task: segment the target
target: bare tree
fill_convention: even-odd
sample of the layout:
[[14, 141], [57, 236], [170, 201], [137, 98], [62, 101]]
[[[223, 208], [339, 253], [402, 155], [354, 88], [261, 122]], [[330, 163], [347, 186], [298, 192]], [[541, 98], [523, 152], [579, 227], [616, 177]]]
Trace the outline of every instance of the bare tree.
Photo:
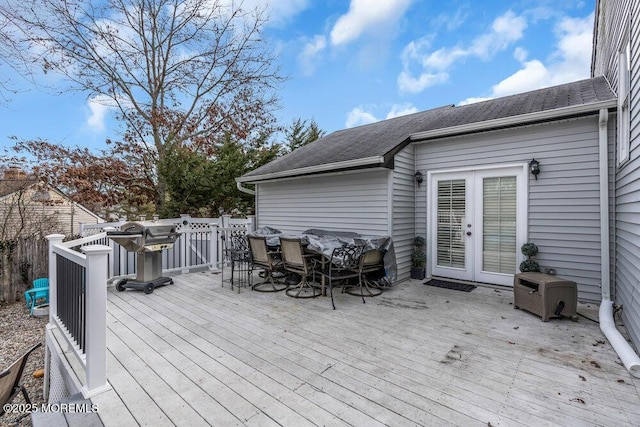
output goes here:
[[0, 267], [0, 303], [10, 303], [15, 301], [18, 293], [17, 279], [11, 276], [13, 252], [20, 240], [34, 236], [43, 237], [60, 229], [60, 225], [54, 213], [48, 213], [46, 206], [56, 201], [48, 198], [38, 197], [45, 190], [36, 188], [37, 183], [30, 185], [29, 181], [24, 181], [26, 185], [17, 187], [15, 191], [0, 197]]
[[106, 0], [100, 2], [77, 0], [22, 0], [5, 2], [0, 8], [0, 13], [16, 29], [10, 33], [13, 43], [7, 45], [15, 66], [22, 65], [26, 73], [38, 66], [45, 72], [55, 72], [66, 76], [71, 88], [86, 92], [93, 102], [100, 102], [116, 110], [118, 117], [126, 123], [123, 141], [119, 147], [126, 156], [142, 148], [147, 160], [144, 165], [156, 183], [156, 206], [161, 207], [165, 201], [165, 180], [156, 165], [163, 162], [167, 148], [188, 145], [193, 151], [208, 155], [213, 154], [222, 135], [230, 134], [241, 140], [274, 126], [273, 110], [278, 107], [275, 91], [282, 81], [275, 63], [275, 57], [260, 33], [265, 22], [264, 9], [244, 10], [241, 3], [228, 0]]
[[16, 91], [15, 83], [10, 80], [8, 76], [13, 70], [12, 64], [18, 63], [12, 56], [18, 55], [19, 60], [21, 50], [16, 46], [12, 32], [14, 28], [11, 24], [10, 19], [4, 13], [0, 7], [0, 106], [8, 103], [11, 97]]

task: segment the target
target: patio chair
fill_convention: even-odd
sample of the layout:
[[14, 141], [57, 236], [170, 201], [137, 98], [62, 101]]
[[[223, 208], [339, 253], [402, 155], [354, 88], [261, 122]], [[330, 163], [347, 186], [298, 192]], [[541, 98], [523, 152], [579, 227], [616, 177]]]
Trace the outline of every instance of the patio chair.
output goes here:
[[219, 228], [218, 231], [220, 234], [220, 239], [222, 243], [221, 262], [221, 281], [222, 287], [224, 287], [225, 277], [225, 272], [227, 268], [231, 267], [231, 258], [232, 246], [231, 237], [235, 234], [240, 233], [244, 234], [244, 229], [226, 228]]
[[9, 368], [1, 372], [0, 373], [0, 417], [6, 412], [3, 410], [5, 404], [12, 402], [19, 392], [22, 392], [24, 399], [27, 404], [32, 404], [26, 389], [21, 382], [22, 375], [27, 362], [28, 357], [31, 353], [42, 345], [42, 343], [38, 343], [32, 347], [15, 361]]
[[[228, 227], [219, 229], [221, 233], [221, 238], [223, 245], [222, 254], [221, 269], [222, 273], [221, 278], [221, 286], [224, 287], [225, 280], [231, 284], [232, 291], [234, 286], [234, 274], [244, 259], [248, 257], [248, 245], [245, 238], [246, 234], [246, 228], [242, 227]], [[230, 279], [225, 279], [225, 275], [229, 274], [229, 267], [231, 270]]]
[[231, 264], [231, 289], [234, 290], [234, 283], [237, 287], [239, 293], [240, 292], [240, 288], [252, 284], [252, 270], [253, 272], [251, 257], [247, 237], [244, 235], [231, 235], [231, 248], [229, 256]]
[[279, 252], [268, 251], [266, 236], [250, 236], [248, 237], [252, 263], [254, 269], [264, 269], [264, 282], [256, 283], [252, 286], [253, 290], [261, 292], [276, 292], [284, 290], [288, 287], [285, 283], [277, 282], [274, 277], [274, 273], [284, 272], [284, 265]]
[[377, 273], [384, 272], [384, 266], [383, 261], [384, 253], [378, 249], [372, 249], [363, 252], [360, 258], [359, 266], [358, 270], [361, 277], [359, 283], [358, 292], [355, 292], [353, 287], [345, 289], [345, 292], [351, 295], [371, 297], [380, 295], [382, 292], [382, 288], [375, 283], [371, 278]]
[[313, 266], [311, 259], [316, 255], [310, 254], [305, 254], [301, 239], [297, 238], [290, 238], [280, 237], [281, 246], [281, 250], [284, 269], [289, 272], [301, 276], [300, 282], [296, 285], [288, 287], [285, 292], [288, 296], [296, 298], [313, 298], [321, 295], [321, 291], [308, 282], [308, 278], [314, 275]]
[[26, 291], [25, 290], [24, 294], [26, 302], [26, 306], [30, 309], [31, 314], [33, 314], [33, 309], [37, 304], [38, 300], [45, 304], [49, 304], [49, 282], [48, 278], [38, 278], [33, 281], [33, 288]]
[[[328, 285], [333, 309], [335, 310], [335, 306], [333, 294], [334, 287], [342, 287], [353, 286], [351, 282], [356, 278], [361, 290], [361, 275], [359, 271], [363, 247], [359, 246], [345, 246], [343, 247], [335, 248], [332, 252], [329, 262], [322, 262], [315, 271], [323, 277]], [[362, 296], [363, 303], [365, 303], [364, 294]]]

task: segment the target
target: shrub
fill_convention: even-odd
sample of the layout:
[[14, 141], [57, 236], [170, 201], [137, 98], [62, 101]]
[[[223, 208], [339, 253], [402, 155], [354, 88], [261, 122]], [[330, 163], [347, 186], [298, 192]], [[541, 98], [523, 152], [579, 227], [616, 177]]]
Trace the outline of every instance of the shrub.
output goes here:
[[540, 268], [539, 264], [535, 261], [530, 259], [538, 253], [538, 247], [533, 243], [526, 243], [521, 246], [521, 251], [526, 257], [527, 255], [527, 260], [522, 262], [519, 267], [522, 272], [540, 272]]
[[538, 252], [538, 246], [533, 243], [526, 243], [522, 245], [521, 250], [524, 255], [528, 257], [532, 257], [536, 255]]
[[413, 267], [418, 268], [425, 268], [426, 264], [426, 256], [425, 252], [423, 248], [425, 246], [426, 242], [424, 238], [420, 236], [416, 236], [414, 239], [414, 251], [412, 255], [412, 263]]
[[523, 272], [539, 272], [540, 270], [539, 264], [535, 261], [530, 259], [522, 262], [519, 267], [522, 273]]
[[412, 255], [412, 261], [413, 267], [420, 268], [425, 268], [426, 264], [426, 255], [424, 251], [420, 251], [416, 249]]

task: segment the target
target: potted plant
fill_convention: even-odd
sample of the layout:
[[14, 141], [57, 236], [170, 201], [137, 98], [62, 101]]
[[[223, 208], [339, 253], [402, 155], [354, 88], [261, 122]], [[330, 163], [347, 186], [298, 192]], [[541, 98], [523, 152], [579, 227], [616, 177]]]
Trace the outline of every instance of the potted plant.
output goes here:
[[538, 262], [532, 259], [538, 252], [538, 247], [533, 243], [526, 243], [521, 246], [521, 251], [526, 257], [527, 255], [527, 260], [522, 262], [519, 267], [522, 272], [540, 272], [540, 268]]
[[414, 250], [412, 255], [412, 259], [411, 278], [421, 280], [425, 278], [426, 254], [424, 248], [426, 243], [424, 238], [417, 235], [414, 239]]

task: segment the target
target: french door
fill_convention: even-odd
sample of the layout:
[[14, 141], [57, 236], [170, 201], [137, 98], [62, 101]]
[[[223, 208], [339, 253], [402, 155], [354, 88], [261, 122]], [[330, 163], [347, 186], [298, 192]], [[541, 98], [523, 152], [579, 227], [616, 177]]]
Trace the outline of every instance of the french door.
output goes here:
[[526, 165], [511, 167], [432, 173], [429, 177], [430, 210], [429, 215], [430, 236], [429, 255], [432, 275], [472, 281], [512, 286], [513, 277], [522, 258], [519, 247], [526, 241]]

